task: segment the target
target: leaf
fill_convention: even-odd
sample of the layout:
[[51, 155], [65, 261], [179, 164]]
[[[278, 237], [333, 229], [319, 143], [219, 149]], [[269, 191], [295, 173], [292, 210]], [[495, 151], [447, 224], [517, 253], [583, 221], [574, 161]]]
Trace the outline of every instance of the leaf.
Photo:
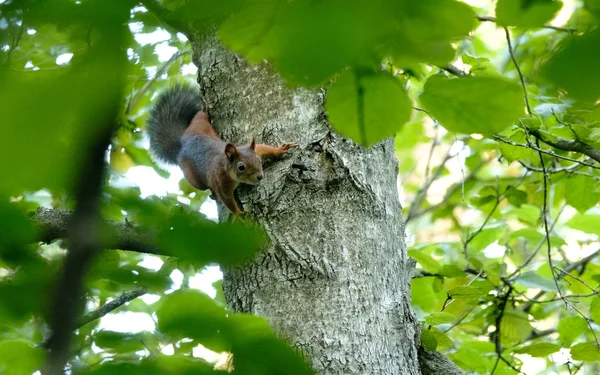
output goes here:
[[114, 351], [122, 353], [133, 352], [146, 349], [143, 340], [139, 339], [135, 334], [118, 332], [108, 331], [103, 330], [94, 334], [94, 342], [98, 347], [106, 349], [111, 349]]
[[[511, 145], [503, 142], [499, 142], [499, 148], [505, 158], [510, 162], [517, 160], [524, 161], [535, 161], [539, 160], [539, 157], [535, 151], [529, 148]], [[523, 129], [519, 128], [511, 132], [507, 140], [515, 143], [522, 144], [527, 144], [527, 137]]]
[[438, 312], [429, 315], [425, 317], [425, 321], [427, 325], [434, 325], [432, 326], [450, 323], [454, 322], [457, 318], [455, 316], [449, 313], [445, 312]]
[[583, 361], [587, 361], [591, 362], [600, 361], [600, 350], [595, 343], [580, 343], [571, 347], [570, 351], [571, 355], [574, 360]]
[[593, 234], [600, 236], [600, 215], [586, 214], [577, 214], [565, 224], [569, 227], [586, 233]]
[[455, 346], [454, 342], [449, 338], [446, 334], [436, 330], [431, 330], [437, 341], [437, 347], [440, 351], [449, 349]]
[[448, 295], [454, 299], [461, 300], [470, 300], [477, 299], [482, 297], [487, 294], [480, 289], [474, 287], [468, 286], [460, 286], [452, 289], [448, 291]]
[[507, 199], [513, 206], [518, 207], [527, 202], [527, 194], [526, 192], [513, 187], [514, 186], [509, 186], [505, 195]]
[[519, 284], [526, 287], [540, 289], [544, 291], [551, 292], [556, 292], [556, 286], [553, 280], [548, 279], [541, 276], [535, 272], [531, 271], [530, 272], [526, 272], [520, 275], [515, 281]]
[[513, 345], [525, 341], [531, 332], [532, 328], [528, 320], [527, 314], [519, 310], [506, 308], [503, 315], [500, 333], [502, 342], [506, 345]]
[[416, 250], [409, 250], [408, 255], [417, 261], [425, 271], [429, 272], [433, 274], [437, 274], [441, 268], [440, 264], [430, 256], [420, 251]]
[[581, 213], [583, 213], [597, 204], [600, 199], [600, 193], [597, 189], [597, 182], [593, 177], [582, 175], [573, 175], [566, 181], [565, 194], [566, 202], [575, 208]]
[[590, 313], [592, 320], [597, 323], [595, 324], [600, 324], [600, 298], [596, 298], [592, 300], [590, 307]]
[[571, 95], [576, 98], [581, 100], [594, 101], [600, 97], [600, 75], [588, 73], [594, 71], [597, 67], [597, 63], [600, 59], [600, 29], [596, 29], [581, 36], [576, 36], [572, 38], [566, 38], [562, 48], [541, 70], [541, 74], [557, 86], [566, 90]]
[[46, 354], [41, 348], [34, 347], [34, 345], [24, 340], [5, 340], [0, 342], [0, 372], [5, 375], [29, 375], [35, 372], [41, 368], [45, 358]]
[[439, 274], [449, 278], [460, 277], [464, 276], [465, 272], [460, 268], [454, 265], [449, 264], [451, 265], [443, 265], [441, 271], [440, 269]]
[[561, 346], [556, 344], [545, 342], [541, 342], [525, 346], [515, 350], [515, 353], [524, 354], [528, 354], [534, 357], [545, 357], [560, 350]]
[[586, 320], [579, 316], [570, 316], [560, 319], [558, 326], [558, 330], [560, 337], [561, 341], [566, 348], [572, 345], [574, 341], [586, 331], [588, 327]]
[[188, 337], [199, 341], [208, 348], [216, 352], [231, 350], [231, 343], [227, 333], [229, 324], [226, 310], [215, 303], [211, 298], [196, 290], [180, 290], [169, 295], [164, 298], [157, 312], [159, 330], [176, 338], [183, 338]]
[[470, 134], [474, 133], [487, 134], [501, 131], [516, 122], [518, 118], [525, 115], [524, 104], [521, 87], [517, 84], [495, 77], [465, 77], [449, 79], [438, 74], [429, 78], [420, 97], [423, 106], [447, 129], [451, 131]]
[[562, 7], [562, 3], [551, 0], [498, 0], [496, 7], [497, 24], [503, 26], [538, 27], [542, 27], [554, 17]]
[[438, 343], [437, 339], [433, 333], [429, 330], [422, 327], [421, 330], [421, 343], [424, 348], [431, 351], [435, 351], [437, 347]]
[[395, 134], [410, 119], [412, 105], [398, 79], [384, 73], [376, 74], [361, 75], [354, 71], [347, 71], [335, 81], [329, 89], [325, 106], [328, 113], [329, 120], [336, 131], [345, 136], [349, 137], [365, 146], [369, 146]]

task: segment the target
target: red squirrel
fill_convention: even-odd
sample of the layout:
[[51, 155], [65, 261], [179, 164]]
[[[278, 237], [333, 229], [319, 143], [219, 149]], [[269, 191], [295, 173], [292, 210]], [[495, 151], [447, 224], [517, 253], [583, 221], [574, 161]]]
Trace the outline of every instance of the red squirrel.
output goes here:
[[234, 196], [234, 191], [240, 183], [257, 184], [263, 177], [261, 157], [270, 156], [278, 157], [287, 153], [290, 148], [298, 147], [296, 143], [285, 143], [277, 147], [261, 144], [256, 144], [254, 138], [248, 147], [237, 147], [220, 139], [209, 121], [208, 116], [202, 109], [201, 97], [198, 90], [188, 85], [177, 84], [161, 93], [151, 110], [147, 124], [147, 128], [150, 138], [150, 148], [159, 159], [172, 164], [178, 164], [190, 184], [200, 190], [209, 190], [236, 216], [243, 214], [238, 205]]

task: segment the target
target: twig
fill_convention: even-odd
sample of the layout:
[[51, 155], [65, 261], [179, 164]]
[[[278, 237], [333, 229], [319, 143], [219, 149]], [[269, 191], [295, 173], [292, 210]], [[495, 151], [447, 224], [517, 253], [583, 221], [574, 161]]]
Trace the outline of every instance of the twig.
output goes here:
[[[508, 279], [510, 279], [520, 272], [520, 271], [530, 263], [537, 254], [546, 241], [546, 238], [543, 238], [538, 244], [534, 250], [528, 258], [510, 275], [509, 275]], [[557, 215], [550, 228], [550, 233], [552, 232], [561, 215], [564, 210], [566, 203], [564, 203], [560, 209], [558, 214]]]
[[577, 152], [587, 156], [596, 161], [600, 163], [600, 151], [577, 139], [575, 140], [570, 140], [558, 137], [556, 137], [556, 142], [545, 138], [542, 133], [535, 129], [531, 129], [530, 133], [543, 142], [555, 148], [565, 151]]
[[462, 77], [467, 75], [466, 73], [457, 67], [451, 64], [448, 65], [440, 68], [456, 76]]
[[542, 149], [532, 144], [532, 145], [523, 144], [516, 142], [511, 141], [500, 136], [496, 134], [491, 135], [494, 139], [503, 143], [518, 147], [528, 148], [551, 156], [556, 158], [561, 159], [575, 163], [578, 163], [585, 166], [596, 169], [600, 170], [600, 167], [596, 165], [588, 163], [584, 161], [571, 158], [556, 154], [554, 152]]
[[414, 199], [408, 214], [405, 222], [409, 222], [414, 216], [418, 207], [420, 206], [433, 182], [438, 179], [442, 172], [446, 162], [454, 156], [450, 154], [451, 148], [449, 148], [444, 158], [433, 174], [428, 178], [417, 192]]
[[[111, 301], [95, 310], [90, 312], [79, 319], [73, 329], [77, 329], [87, 324], [104, 316], [136, 298], [147, 293], [147, 287], [141, 286], [121, 294]], [[39, 347], [46, 348], [52, 336], [52, 334], [40, 344]]]
[[447, 203], [447, 202], [457, 190], [463, 186], [467, 182], [474, 178], [479, 171], [492, 160], [485, 160], [478, 165], [473, 169], [469, 175], [468, 175], [461, 181], [452, 185], [447, 191], [443, 199], [438, 203], [434, 205], [428, 207], [419, 212], [415, 213], [409, 218], [412, 219], [419, 217], [434, 210]]
[[190, 52], [188, 49], [184, 51], [179, 51], [172, 55], [170, 59], [161, 66], [153, 77], [153, 78], [147, 81], [144, 85], [137, 93], [133, 99], [129, 101], [125, 114], [129, 114], [132, 108], [135, 108], [137, 104], [142, 97], [148, 89], [168, 68], [168, 67], [180, 57]]
[[521, 84], [523, 91], [524, 99], [527, 110], [528, 115], [534, 114], [533, 113], [530, 106], [524, 78], [523, 74], [517, 62], [512, 45], [511, 39], [510, 37], [510, 33], [507, 27], [504, 27], [505, 34], [508, 46], [509, 53], [512, 61], [518, 73]]
[[[552, 29], [558, 31], [567, 32], [572, 33], [577, 31], [577, 29], [575, 28], [564, 27], [558, 26], [549, 25], [545, 25], [541, 27], [543, 28]], [[497, 22], [495, 17], [479, 15], [476, 15], [476, 17], [479, 21], [486, 22], [492, 22], [496, 23]]]
[[[570, 264], [564, 268], [565, 271], [570, 272], [579, 267], [586, 264], [592, 260], [600, 254], [600, 250], [598, 250], [576, 262]], [[538, 299], [548, 292], [541, 291], [531, 298], [533, 301], [527, 304], [523, 309], [524, 312], [528, 312], [531, 308], [534, 302], [535, 301], [540, 300]], [[559, 275], [558, 278], [560, 279], [563, 275]]]

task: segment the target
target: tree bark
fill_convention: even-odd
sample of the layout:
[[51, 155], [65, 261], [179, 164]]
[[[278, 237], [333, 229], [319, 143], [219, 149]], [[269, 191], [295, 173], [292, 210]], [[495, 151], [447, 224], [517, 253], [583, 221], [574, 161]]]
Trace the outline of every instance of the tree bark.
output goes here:
[[242, 58], [229, 52], [212, 37], [201, 44], [194, 43], [194, 62], [199, 68], [199, 80], [206, 109], [215, 127], [224, 140], [247, 145], [253, 136], [261, 143], [297, 142], [300, 146], [280, 161], [265, 161], [265, 177], [259, 186], [242, 186], [238, 191], [238, 197], [249, 217], [264, 226], [270, 238], [270, 245], [250, 264], [224, 270], [224, 292], [229, 305], [234, 311], [252, 313], [266, 317], [276, 332], [305, 354], [318, 374], [420, 374], [417, 347], [419, 328], [410, 306], [410, 281], [414, 264], [406, 254], [403, 224], [397, 189], [397, 163], [392, 140], [387, 140], [366, 149], [332, 131], [326, 120], [323, 107], [325, 90], [289, 89], [266, 63], [249, 66]]

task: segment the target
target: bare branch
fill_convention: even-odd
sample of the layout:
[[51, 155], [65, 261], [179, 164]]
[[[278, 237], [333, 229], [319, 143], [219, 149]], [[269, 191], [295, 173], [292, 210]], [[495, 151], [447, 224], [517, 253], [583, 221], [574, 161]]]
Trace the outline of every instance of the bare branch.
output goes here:
[[[90, 312], [79, 319], [74, 328], [77, 329], [87, 324], [104, 316], [136, 298], [147, 293], [146, 287], [140, 286], [121, 294], [111, 301], [95, 310]], [[40, 346], [38, 347], [47, 348], [48, 343], [51, 339], [52, 335], [51, 335], [38, 345]]]
[[599, 166], [580, 160], [575, 159], [559, 155], [549, 150], [545, 150], [538, 147], [534, 145], [529, 145], [511, 141], [495, 134], [491, 136], [496, 140], [509, 145], [526, 148], [532, 149], [539, 152], [549, 155], [556, 158], [572, 162], [581, 164], [588, 167], [600, 170]]

